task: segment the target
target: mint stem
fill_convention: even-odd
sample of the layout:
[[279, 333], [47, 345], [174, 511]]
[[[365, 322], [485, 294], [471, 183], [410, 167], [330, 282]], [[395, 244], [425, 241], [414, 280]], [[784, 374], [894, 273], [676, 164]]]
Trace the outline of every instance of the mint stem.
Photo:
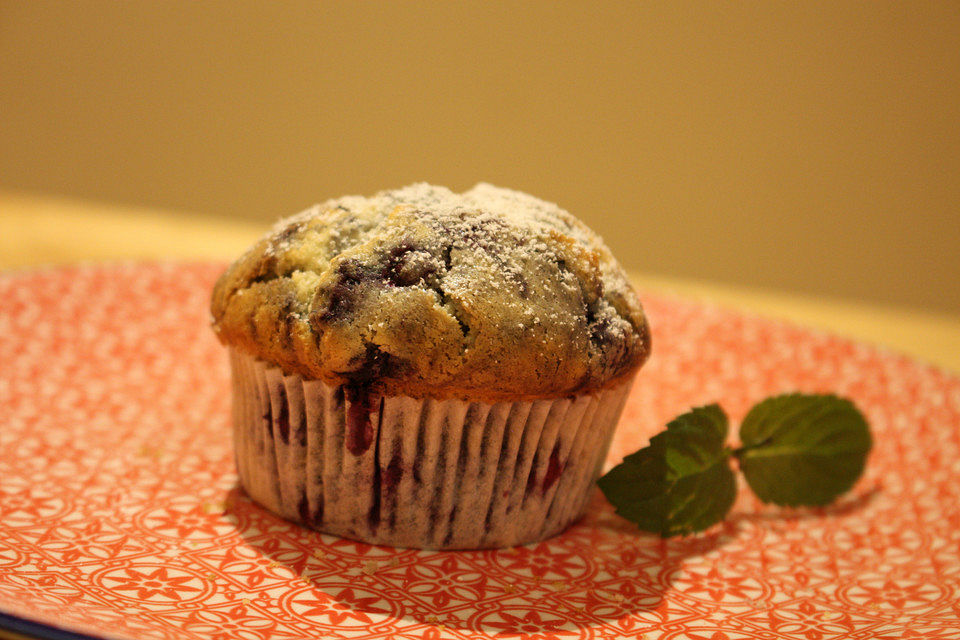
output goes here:
[[769, 443], [769, 439], [748, 445], [743, 445], [737, 448], [730, 450], [730, 453], [739, 460], [745, 452], [756, 449], [761, 448], [765, 446]]

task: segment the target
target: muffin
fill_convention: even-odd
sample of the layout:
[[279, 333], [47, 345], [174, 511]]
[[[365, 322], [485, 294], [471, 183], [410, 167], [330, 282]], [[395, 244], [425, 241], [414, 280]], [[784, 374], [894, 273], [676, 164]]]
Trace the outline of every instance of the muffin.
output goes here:
[[214, 330], [231, 355], [234, 451], [241, 484], [252, 499], [281, 516], [318, 530], [372, 543], [432, 549], [503, 547], [533, 542], [561, 531], [582, 514], [634, 377], [651, 350], [645, 315], [621, 267], [597, 235], [565, 210], [522, 193], [482, 183], [460, 195], [438, 186], [418, 184], [368, 197], [348, 196], [331, 200], [282, 221], [226, 270], [214, 287], [211, 306]]

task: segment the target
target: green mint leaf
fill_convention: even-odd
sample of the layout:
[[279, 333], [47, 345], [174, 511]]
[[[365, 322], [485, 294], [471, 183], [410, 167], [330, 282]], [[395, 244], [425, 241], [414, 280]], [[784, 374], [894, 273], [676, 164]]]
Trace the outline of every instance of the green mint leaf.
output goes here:
[[626, 457], [623, 462], [599, 479], [598, 484], [619, 515], [637, 524], [640, 529], [659, 534], [664, 537], [687, 534], [702, 530], [722, 520], [732, 506], [736, 493], [736, 479], [729, 462], [730, 450], [725, 447], [728, 425], [727, 417], [718, 405], [714, 404], [692, 410], [669, 422], [666, 430], [652, 438], [648, 446]]
[[740, 428], [740, 438], [744, 446], [733, 453], [739, 458], [740, 467], [750, 487], [762, 501], [784, 506], [819, 506], [827, 504], [850, 488], [862, 473], [872, 443], [867, 421], [851, 401], [832, 395], [810, 395], [796, 393], [772, 397], [759, 403], [749, 411]]

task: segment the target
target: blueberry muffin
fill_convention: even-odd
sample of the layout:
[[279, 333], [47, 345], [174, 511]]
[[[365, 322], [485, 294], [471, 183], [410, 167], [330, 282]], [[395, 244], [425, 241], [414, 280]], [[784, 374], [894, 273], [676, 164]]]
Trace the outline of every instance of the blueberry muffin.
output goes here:
[[240, 482], [252, 498], [275, 513], [319, 530], [375, 543], [417, 548], [479, 548], [523, 544], [555, 534], [580, 516], [603, 460], [633, 377], [650, 352], [650, 338], [645, 316], [625, 275], [599, 237], [568, 212], [523, 193], [481, 184], [459, 195], [443, 187], [419, 184], [369, 197], [349, 196], [328, 201], [283, 221], [226, 270], [215, 286], [211, 304], [215, 334], [229, 348], [232, 368], [234, 437]]

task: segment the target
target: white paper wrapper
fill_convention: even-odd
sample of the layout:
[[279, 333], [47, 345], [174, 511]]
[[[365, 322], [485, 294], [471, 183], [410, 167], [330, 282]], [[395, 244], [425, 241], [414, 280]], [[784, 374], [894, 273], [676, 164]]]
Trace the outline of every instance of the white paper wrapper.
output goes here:
[[558, 399], [493, 403], [365, 395], [352, 389], [281, 374], [281, 370], [232, 349], [234, 439], [238, 471], [243, 487], [255, 501], [284, 517], [328, 533], [390, 546], [439, 549], [505, 547], [537, 541], [558, 533], [580, 517], [605, 458], [615, 428], [632, 383], [632, 376], [617, 386], [594, 393]]

